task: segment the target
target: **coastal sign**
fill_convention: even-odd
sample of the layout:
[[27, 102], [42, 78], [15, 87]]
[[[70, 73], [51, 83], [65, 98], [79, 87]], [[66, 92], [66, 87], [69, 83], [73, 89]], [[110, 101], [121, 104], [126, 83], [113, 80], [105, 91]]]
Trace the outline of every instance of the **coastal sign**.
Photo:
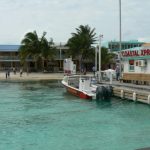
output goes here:
[[150, 56], [150, 49], [142, 49], [140, 50], [131, 50], [133, 51], [129, 50], [126, 50], [121, 52], [122, 57], [137, 57], [146, 56]]

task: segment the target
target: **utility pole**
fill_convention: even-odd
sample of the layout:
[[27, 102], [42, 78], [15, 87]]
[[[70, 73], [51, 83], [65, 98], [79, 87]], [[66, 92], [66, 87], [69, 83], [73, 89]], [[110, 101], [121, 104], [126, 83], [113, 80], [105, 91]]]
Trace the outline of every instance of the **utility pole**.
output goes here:
[[121, 0], [119, 0], [119, 41], [120, 39], [119, 44], [119, 64], [120, 76], [121, 78], [121, 57], [122, 43], [122, 30], [121, 17]]
[[96, 45], [95, 50], [95, 71], [97, 71], [97, 54], [98, 50], [97, 52], [98, 47]]
[[100, 33], [99, 40], [99, 83], [101, 80], [101, 41], [103, 37], [102, 33], [101, 35]]
[[62, 60], [61, 51], [61, 43], [60, 41], [60, 46], [59, 53], [60, 57], [59, 55], [60, 59], [59, 57], [60, 61], [60, 71], [61, 69], [61, 58]]

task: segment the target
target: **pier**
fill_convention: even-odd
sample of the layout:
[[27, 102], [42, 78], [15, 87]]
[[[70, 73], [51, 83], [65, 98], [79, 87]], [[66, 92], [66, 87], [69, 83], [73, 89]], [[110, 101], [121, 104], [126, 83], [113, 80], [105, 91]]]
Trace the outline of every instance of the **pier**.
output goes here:
[[124, 100], [125, 99], [136, 101], [148, 104], [150, 104], [150, 86], [140, 85], [133, 84], [127, 83], [122, 83], [115, 81], [114, 80], [112, 84], [111, 84], [107, 82], [103, 82], [103, 84], [111, 85], [113, 88], [113, 95], [117, 97], [119, 97]]

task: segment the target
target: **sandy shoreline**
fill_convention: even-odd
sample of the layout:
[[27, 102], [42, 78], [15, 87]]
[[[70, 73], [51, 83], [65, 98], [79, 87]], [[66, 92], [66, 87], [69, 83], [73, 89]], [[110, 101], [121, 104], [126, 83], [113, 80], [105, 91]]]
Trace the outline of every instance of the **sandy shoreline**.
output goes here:
[[32, 73], [26, 74], [28, 73], [23, 73], [22, 77], [21, 78], [19, 73], [16, 73], [16, 76], [12, 71], [10, 74], [10, 78], [9, 76], [6, 80], [6, 74], [5, 72], [1, 72], [0, 75], [0, 80], [3, 81], [21, 81], [36, 80], [62, 80], [64, 76], [64, 74], [62, 73]]

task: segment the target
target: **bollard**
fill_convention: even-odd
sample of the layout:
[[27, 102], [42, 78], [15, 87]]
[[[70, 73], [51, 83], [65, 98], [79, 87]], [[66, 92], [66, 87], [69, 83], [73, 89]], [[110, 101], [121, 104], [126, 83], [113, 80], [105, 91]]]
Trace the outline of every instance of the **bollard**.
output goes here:
[[136, 93], [134, 91], [133, 96], [133, 101], [136, 101], [137, 99]]
[[124, 96], [124, 92], [125, 91], [121, 90], [121, 97], [123, 100]]
[[112, 84], [113, 74], [110, 72], [109, 72], [110, 84]]
[[148, 95], [148, 104], [150, 104], [150, 95]]

